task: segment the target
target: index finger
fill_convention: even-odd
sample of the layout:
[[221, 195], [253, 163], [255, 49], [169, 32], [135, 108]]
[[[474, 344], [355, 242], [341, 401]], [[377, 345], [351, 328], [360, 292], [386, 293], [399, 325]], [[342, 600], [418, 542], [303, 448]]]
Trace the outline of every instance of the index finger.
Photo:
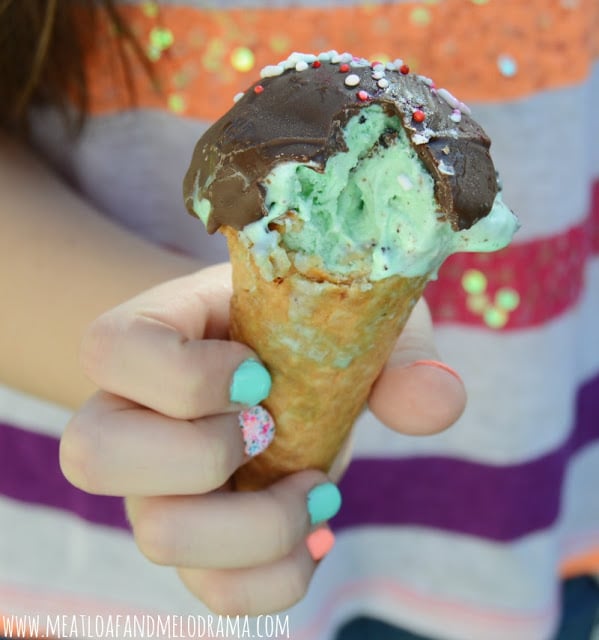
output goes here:
[[188, 419], [240, 409], [229, 399], [229, 390], [234, 373], [241, 363], [251, 358], [257, 359], [253, 351], [243, 344], [227, 341], [230, 289], [230, 270], [228, 265], [220, 265], [165, 283], [145, 292], [104, 314], [94, 322], [84, 336], [81, 349], [81, 361], [85, 372], [100, 388], [172, 417]]

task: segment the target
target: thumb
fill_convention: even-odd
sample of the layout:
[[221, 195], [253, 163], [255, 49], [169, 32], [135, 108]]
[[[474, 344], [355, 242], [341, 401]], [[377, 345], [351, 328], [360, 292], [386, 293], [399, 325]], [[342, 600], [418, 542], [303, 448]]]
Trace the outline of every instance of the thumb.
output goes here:
[[373, 386], [369, 400], [370, 410], [388, 427], [409, 435], [425, 435], [439, 432], [453, 424], [463, 412], [466, 402], [466, 393], [462, 380], [452, 368], [440, 361], [434, 342], [434, 333], [429, 308], [422, 298], [415, 307], [385, 367]]

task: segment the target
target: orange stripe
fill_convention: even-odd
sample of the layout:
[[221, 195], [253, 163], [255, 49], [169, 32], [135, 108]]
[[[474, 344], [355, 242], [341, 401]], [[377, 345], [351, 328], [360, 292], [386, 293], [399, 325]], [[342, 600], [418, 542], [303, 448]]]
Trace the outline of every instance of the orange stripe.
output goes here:
[[[122, 6], [122, 12], [144, 48], [150, 52], [162, 90], [158, 92], [138, 62], [129, 54], [137, 104], [146, 107], [166, 108], [193, 117], [213, 119], [231, 107], [233, 95], [247, 87], [257, 76], [260, 68], [283, 59], [293, 50], [316, 52], [333, 48], [373, 59], [401, 57], [416, 71], [432, 77], [465, 101], [490, 101], [520, 98], [543, 89], [557, 88], [583, 82], [599, 49], [599, 4], [594, 0], [581, 0], [570, 8], [560, 0], [429, 0], [388, 5], [364, 5], [341, 8], [322, 8], [206, 10], [171, 5], [158, 8], [156, 1]], [[130, 104], [122, 87], [123, 74], [115, 55], [115, 37], [107, 23], [103, 23], [99, 45], [89, 56], [92, 113], [108, 113]], [[115, 90], [115, 73], [120, 88]]]
[[567, 579], [584, 575], [588, 575], [599, 574], [599, 548], [592, 551], [571, 558], [567, 560], [562, 564], [560, 572], [562, 578]]

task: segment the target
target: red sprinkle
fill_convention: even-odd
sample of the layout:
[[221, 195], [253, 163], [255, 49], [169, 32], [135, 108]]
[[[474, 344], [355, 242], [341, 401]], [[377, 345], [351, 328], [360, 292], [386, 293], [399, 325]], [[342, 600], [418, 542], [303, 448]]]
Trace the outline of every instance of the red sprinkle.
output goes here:
[[367, 91], [363, 90], [359, 90], [356, 94], [359, 100], [364, 102], [369, 100], [370, 96]]
[[402, 74], [405, 75], [409, 74], [410, 70], [409, 66], [405, 64], [403, 64], [399, 69]]
[[341, 64], [339, 68], [339, 72], [343, 73], [347, 73], [350, 69], [350, 65], [346, 63], [342, 64]]
[[315, 68], [320, 68], [321, 66], [321, 62], [319, 60], [315, 60], [312, 64], [312, 67]]
[[426, 115], [422, 110], [418, 109], [413, 112], [413, 120], [418, 123], [422, 123], [426, 119]]
[[370, 66], [373, 68], [377, 66], [378, 65], [383, 64], [379, 61], [373, 61]]
[[257, 94], [259, 94], [263, 92], [264, 91], [264, 87], [263, 86], [259, 84], [254, 87], [254, 92]]

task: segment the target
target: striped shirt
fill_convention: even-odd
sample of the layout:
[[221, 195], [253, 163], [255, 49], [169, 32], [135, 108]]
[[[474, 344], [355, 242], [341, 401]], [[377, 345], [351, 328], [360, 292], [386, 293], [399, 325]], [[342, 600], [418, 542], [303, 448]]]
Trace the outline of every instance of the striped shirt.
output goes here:
[[[431, 77], [467, 103], [493, 140], [493, 155], [503, 180], [505, 200], [517, 213], [523, 225], [511, 247], [496, 254], [452, 255], [426, 293], [437, 325], [437, 342], [445, 360], [462, 374], [470, 396], [467, 410], [454, 427], [436, 436], [416, 438], [391, 433], [366, 412], [357, 424], [355, 457], [341, 485], [345, 505], [332, 523], [338, 535], [335, 548], [319, 567], [307, 597], [289, 612], [293, 640], [327, 640], [339, 624], [356, 615], [367, 614], [427, 635], [454, 640], [542, 640], [550, 637], [559, 617], [559, 582], [562, 577], [599, 572], [599, 342], [599, 117], [599, 6], [595, 0], [460, 0], [418, 2], [249, 0], [123, 3], [122, 10], [154, 64], [159, 91], [132, 56], [126, 73], [114, 51], [114, 33], [101, 23], [102, 46], [89, 52], [91, 119], [80, 140], [66, 138], [54, 113], [41, 109], [35, 116], [34, 137], [37, 148], [70, 183], [102, 212], [156, 243], [213, 261], [225, 256], [224, 244], [184, 212], [180, 184], [194, 145], [205, 126], [229, 107], [235, 94], [251, 83], [260, 67], [286, 57], [290, 51], [346, 50], [373, 60], [401, 58], [414, 70]], [[172, 569], [152, 565], [135, 549], [120, 500], [87, 495], [67, 484], [58, 467], [58, 440], [69, 411], [0, 387], [0, 516], [5, 524], [0, 541], [0, 613], [100, 613], [201, 614], [207, 611], [185, 591]], [[134, 105], [125, 82], [133, 85]]]

